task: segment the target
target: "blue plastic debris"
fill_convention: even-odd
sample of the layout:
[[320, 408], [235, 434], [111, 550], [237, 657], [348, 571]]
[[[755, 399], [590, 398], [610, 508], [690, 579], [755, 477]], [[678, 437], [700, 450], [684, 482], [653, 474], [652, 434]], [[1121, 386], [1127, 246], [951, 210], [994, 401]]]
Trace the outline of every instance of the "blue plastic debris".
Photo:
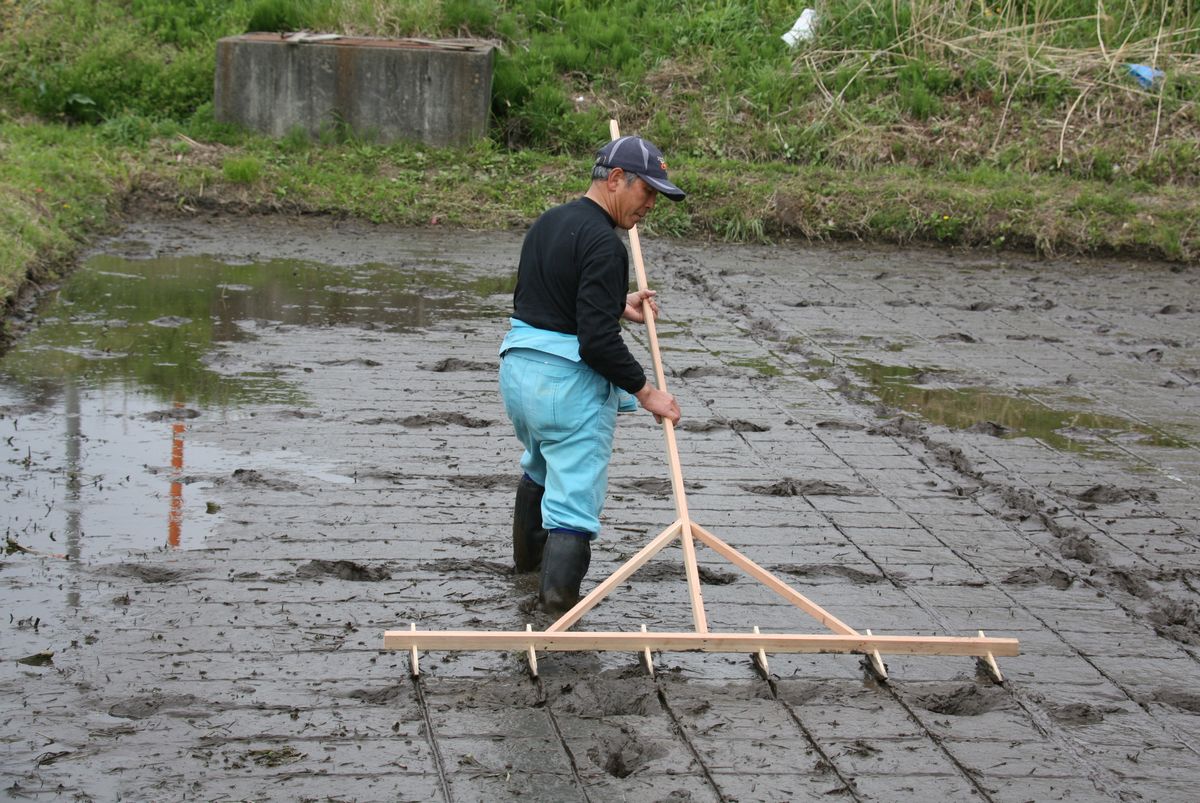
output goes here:
[[1134, 77], [1143, 88], [1150, 89], [1160, 83], [1165, 77], [1165, 73], [1160, 70], [1141, 64], [1127, 64], [1126, 66], [1130, 75]]

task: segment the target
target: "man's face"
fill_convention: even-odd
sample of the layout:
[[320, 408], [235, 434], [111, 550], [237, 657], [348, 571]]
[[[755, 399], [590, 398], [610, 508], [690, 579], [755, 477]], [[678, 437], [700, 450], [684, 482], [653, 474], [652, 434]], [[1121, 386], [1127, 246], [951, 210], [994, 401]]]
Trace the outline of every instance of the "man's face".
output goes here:
[[627, 177], [634, 175], [617, 168], [609, 178], [617, 178], [613, 199], [614, 218], [619, 228], [629, 230], [647, 216], [656, 203], [658, 192], [639, 177], [630, 183]]

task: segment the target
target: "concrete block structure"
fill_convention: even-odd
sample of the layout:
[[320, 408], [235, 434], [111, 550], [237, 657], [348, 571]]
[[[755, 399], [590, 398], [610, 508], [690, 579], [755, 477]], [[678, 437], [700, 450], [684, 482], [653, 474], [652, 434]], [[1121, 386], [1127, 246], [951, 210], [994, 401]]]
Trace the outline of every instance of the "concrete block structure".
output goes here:
[[357, 136], [383, 143], [407, 139], [439, 147], [466, 145], [486, 135], [490, 105], [494, 50], [493, 44], [474, 40], [433, 41], [253, 33], [219, 40], [215, 76], [215, 116], [218, 121], [237, 124], [279, 138], [299, 128], [315, 139], [323, 132], [342, 125]]

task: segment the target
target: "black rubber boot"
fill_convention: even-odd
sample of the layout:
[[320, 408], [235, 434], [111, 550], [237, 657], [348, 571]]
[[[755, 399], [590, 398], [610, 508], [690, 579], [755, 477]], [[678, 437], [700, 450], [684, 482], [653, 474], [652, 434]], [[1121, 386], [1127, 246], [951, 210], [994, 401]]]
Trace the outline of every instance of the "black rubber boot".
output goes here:
[[541, 571], [539, 600], [543, 610], [553, 615], [559, 615], [571, 609], [579, 600], [580, 585], [590, 565], [590, 538], [589, 534], [558, 530], [548, 533]]
[[513, 547], [514, 569], [517, 573], [535, 572], [541, 564], [547, 536], [546, 530], [542, 526], [541, 504], [544, 493], [544, 487], [539, 485], [527, 476], [523, 475], [518, 485], [513, 518]]

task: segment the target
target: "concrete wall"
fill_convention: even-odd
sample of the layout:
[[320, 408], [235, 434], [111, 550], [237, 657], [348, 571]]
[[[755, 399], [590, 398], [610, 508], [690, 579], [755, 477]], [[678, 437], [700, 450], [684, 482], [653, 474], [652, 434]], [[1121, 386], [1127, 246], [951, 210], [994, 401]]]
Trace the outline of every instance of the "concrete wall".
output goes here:
[[278, 138], [299, 127], [313, 137], [341, 122], [357, 135], [383, 143], [411, 139], [439, 147], [468, 144], [486, 135], [489, 114], [494, 52], [490, 44], [475, 42], [423, 42], [407, 40], [344, 38], [330, 41], [293, 43], [278, 34], [247, 34], [218, 41], [215, 83], [215, 116], [218, 121], [234, 123]]

